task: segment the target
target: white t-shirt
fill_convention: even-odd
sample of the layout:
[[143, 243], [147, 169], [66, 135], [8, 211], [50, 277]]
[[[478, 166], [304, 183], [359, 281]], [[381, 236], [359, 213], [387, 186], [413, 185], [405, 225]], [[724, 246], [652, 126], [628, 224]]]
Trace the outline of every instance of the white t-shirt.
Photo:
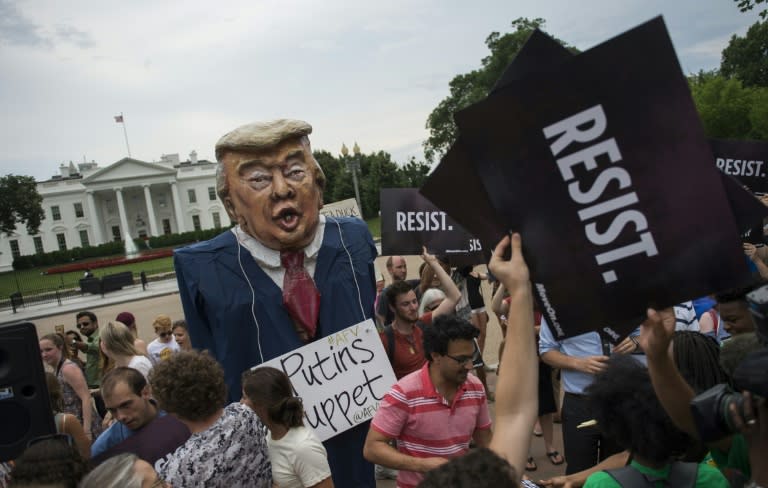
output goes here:
[[149, 372], [152, 370], [153, 366], [152, 362], [146, 357], [142, 355], [138, 355], [132, 357], [128, 364], [128, 367], [138, 370], [148, 381]]
[[160, 342], [159, 338], [157, 338], [150, 343], [147, 347], [147, 351], [150, 358], [155, 364], [159, 363], [162, 360], [168, 359], [173, 354], [180, 351], [180, 348], [177, 342], [171, 337], [170, 341], [166, 343]]
[[331, 476], [326, 450], [316, 435], [311, 429], [302, 426], [291, 428], [284, 437], [278, 440], [273, 440], [270, 434], [267, 435], [267, 442], [272, 465], [272, 475], [274, 483], [281, 488], [300, 488], [312, 486]]

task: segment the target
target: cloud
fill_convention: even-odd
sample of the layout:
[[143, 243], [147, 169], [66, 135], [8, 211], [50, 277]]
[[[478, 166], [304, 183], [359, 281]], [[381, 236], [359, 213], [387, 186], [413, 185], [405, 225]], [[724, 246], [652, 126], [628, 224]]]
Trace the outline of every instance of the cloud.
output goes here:
[[50, 48], [52, 44], [50, 40], [42, 35], [39, 27], [23, 16], [11, 2], [10, 0], [0, 0], [0, 42], [11, 45]]
[[94, 47], [96, 44], [88, 33], [79, 30], [73, 26], [65, 25], [58, 25], [56, 28], [56, 34], [57, 40], [73, 44], [82, 49], [86, 49]]

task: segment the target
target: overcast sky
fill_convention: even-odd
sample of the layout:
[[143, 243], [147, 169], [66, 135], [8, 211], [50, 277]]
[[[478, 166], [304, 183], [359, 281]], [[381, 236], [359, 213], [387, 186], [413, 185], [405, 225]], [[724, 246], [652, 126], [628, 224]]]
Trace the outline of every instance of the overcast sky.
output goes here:
[[741, 35], [759, 18], [756, 12], [741, 14], [733, 0], [414, 0], [362, 1], [322, 0], [245, 0], [214, 2], [154, 0], [0, 0], [0, 174], [29, 174], [40, 180], [52, 177], [62, 162], [94, 160], [104, 167], [127, 155], [122, 127], [112, 117], [123, 112], [132, 156], [145, 161], [158, 160], [162, 153], [179, 153], [184, 160], [193, 149], [202, 158], [213, 160], [214, 143], [225, 132], [243, 123], [280, 117], [300, 118], [313, 124], [312, 147], [338, 154], [342, 142], [359, 144], [363, 152], [386, 150], [400, 163], [412, 155], [422, 159], [421, 144], [428, 134], [424, 126], [429, 112], [447, 95], [450, 78], [478, 67], [488, 52], [483, 42], [491, 31], [509, 32], [511, 21], [519, 17], [544, 18], [546, 31], [584, 50], [659, 14], [663, 14], [685, 73], [718, 67], [721, 52], [733, 34]]

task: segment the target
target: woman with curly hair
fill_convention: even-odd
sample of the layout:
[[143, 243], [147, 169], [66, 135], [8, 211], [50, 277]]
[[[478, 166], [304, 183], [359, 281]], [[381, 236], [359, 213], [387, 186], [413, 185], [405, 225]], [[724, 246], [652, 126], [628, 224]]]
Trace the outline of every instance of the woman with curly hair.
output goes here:
[[129, 367], [140, 371], [147, 379], [153, 367], [151, 361], [145, 356], [140, 354], [134, 344], [134, 337], [129, 328], [121, 322], [116, 321], [110, 322], [100, 330], [100, 346], [103, 354], [102, 359], [102, 369], [105, 374], [116, 367]]
[[[647, 369], [632, 357], [624, 355], [613, 355], [608, 362], [607, 368], [596, 376], [594, 381], [586, 390], [589, 406], [599, 429], [623, 448], [629, 450], [632, 460], [629, 469], [636, 470], [644, 479], [662, 482], [668, 481], [673, 486], [680, 486], [673, 481], [680, 466], [687, 463], [674, 463], [684, 455], [691, 439], [674, 425], [656, 397]], [[696, 487], [726, 488], [730, 485], [719, 470], [704, 463], [697, 465], [693, 464], [696, 469]], [[587, 480], [584, 488], [620, 488], [617, 470], [595, 472]]]
[[175, 486], [220, 486], [264, 488], [272, 487], [271, 468], [266, 445], [264, 425], [248, 406], [237, 403], [226, 405], [227, 394], [223, 368], [208, 353], [180, 352], [157, 364], [150, 375], [150, 383], [153, 394], [160, 408], [173, 415], [186, 425], [192, 434], [188, 440], [171, 454], [156, 462], [155, 467], [162, 478]]
[[74, 363], [68, 359], [68, 352], [62, 335], [54, 333], [42, 336], [39, 341], [39, 345], [43, 362], [52, 367], [61, 387], [62, 395], [62, 412], [74, 415], [83, 424], [86, 435], [91, 441], [99, 436], [102, 430], [100, 417], [94, 406], [83, 371]]
[[325, 448], [312, 430], [304, 426], [302, 400], [293, 395], [292, 386], [286, 374], [280, 370], [270, 367], [261, 367], [244, 372], [242, 376], [243, 396], [242, 403], [252, 408], [269, 430], [267, 441], [272, 467], [272, 481], [281, 488], [333, 488], [333, 482]]

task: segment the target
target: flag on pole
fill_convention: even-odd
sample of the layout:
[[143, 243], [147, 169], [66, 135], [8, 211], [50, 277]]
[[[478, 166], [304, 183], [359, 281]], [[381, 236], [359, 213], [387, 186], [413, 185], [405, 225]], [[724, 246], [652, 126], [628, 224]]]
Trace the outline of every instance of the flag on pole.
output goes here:
[[122, 114], [120, 115], [114, 116], [115, 122], [118, 123], [123, 123], [123, 116]]

